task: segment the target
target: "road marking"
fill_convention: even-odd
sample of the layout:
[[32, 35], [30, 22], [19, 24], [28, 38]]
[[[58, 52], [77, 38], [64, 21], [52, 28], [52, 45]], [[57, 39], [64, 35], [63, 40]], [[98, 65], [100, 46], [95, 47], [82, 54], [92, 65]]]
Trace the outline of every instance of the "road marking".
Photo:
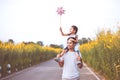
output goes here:
[[90, 68], [89, 69], [85, 63], [84, 64], [86, 67], [91, 73], [92, 75], [93, 73], [93, 75], [97, 80], [101, 80]]

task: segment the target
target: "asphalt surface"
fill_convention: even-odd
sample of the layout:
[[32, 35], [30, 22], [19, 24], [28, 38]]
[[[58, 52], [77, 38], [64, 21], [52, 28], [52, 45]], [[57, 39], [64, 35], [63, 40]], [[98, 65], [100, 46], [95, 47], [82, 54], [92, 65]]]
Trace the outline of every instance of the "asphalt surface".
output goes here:
[[[62, 68], [58, 66], [60, 65], [57, 64], [57, 61], [56, 63], [53, 59], [45, 62], [43, 62], [39, 64], [23, 70], [10, 75], [1, 79], [2, 80], [63, 80], [61, 79], [62, 75]], [[80, 72], [80, 80], [105, 80], [97, 74], [95, 73], [88, 67], [86, 66], [88, 65], [84, 64], [83, 68], [79, 70]]]

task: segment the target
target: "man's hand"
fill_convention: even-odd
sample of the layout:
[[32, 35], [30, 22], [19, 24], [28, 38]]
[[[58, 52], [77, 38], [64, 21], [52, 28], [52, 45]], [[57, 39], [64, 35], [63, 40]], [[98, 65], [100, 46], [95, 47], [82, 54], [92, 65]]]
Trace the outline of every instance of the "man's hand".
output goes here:
[[79, 63], [77, 64], [80, 69], [83, 67], [83, 63]]
[[64, 61], [62, 59], [59, 63], [58, 61], [60, 67], [63, 67], [64, 63]]
[[83, 63], [81, 58], [80, 63], [77, 64], [80, 69], [83, 67]]

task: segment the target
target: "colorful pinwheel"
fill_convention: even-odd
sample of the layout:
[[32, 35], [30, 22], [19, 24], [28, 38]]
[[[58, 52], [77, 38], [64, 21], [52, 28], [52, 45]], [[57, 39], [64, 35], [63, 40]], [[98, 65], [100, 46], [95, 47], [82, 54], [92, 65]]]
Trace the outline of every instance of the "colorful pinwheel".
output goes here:
[[63, 10], [63, 7], [60, 7], [59, 9], [59, 6], [56, 12], [61, 16], [63, 13], [64, 15], [65, 10]]
[[60, 15], [60, 27], [61, 25], [61, 15], [66, 13], [63, 13], [66, 11], [62, 9], [64, 8], [62, 7], [58, 7], [56, 12]]

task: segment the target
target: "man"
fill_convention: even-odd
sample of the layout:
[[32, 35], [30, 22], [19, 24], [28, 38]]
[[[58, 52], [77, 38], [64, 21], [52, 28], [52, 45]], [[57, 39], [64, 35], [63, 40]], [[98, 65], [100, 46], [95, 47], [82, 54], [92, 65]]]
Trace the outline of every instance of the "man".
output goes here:
[[[69, 37], [67, 40], [67, 44], [68, 50], [60, 59], [60, 61], [58, 61], [60, 67], [63, 67], [62, 80], [80, 80], [80, 77], [79, 68], [82, 68], [82, 58], [81, 60], [80, 56], [76, 55], [77, 53], [77, 51], [76, 53], [74, 49], [75, 45], [74, 39], [76, 38], [73, 37]], [[58, 54], [57, 56], [59, 56]]]

